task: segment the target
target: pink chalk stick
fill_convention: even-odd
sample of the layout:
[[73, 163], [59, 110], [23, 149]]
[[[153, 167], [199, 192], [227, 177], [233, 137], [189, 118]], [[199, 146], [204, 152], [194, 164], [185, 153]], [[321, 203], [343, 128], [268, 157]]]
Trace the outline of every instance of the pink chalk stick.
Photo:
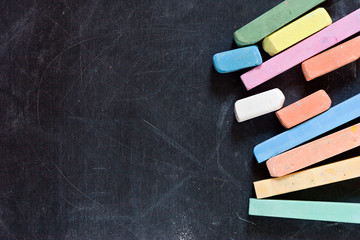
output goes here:
[[301, 42], [272, 58], [255, 68], [242, 75], [240, 77], [248, 91], [249, 90], [261, 84], [282, 73], [298, 64], [330, 47], [360, 31], [360, 8], [350, 14]]

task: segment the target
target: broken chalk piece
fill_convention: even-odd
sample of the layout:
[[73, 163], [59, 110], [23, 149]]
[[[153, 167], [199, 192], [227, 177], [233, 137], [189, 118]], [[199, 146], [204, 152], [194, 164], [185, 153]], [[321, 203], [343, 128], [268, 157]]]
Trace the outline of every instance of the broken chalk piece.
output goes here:
[[213, 56], [213, 65], [217, 72], [222, 73], [228, 73], [240, 70], [245, 68], [257, 66], [262, 63], [262, 59], [261, 55], [257, 46], [251, 46], [247, 47], [241, 48], [224, 52], [218, 53]]
[[331, 105], [331, 100], [327, 93], [323, 89], [316, 92], [280, 110], [276, 112], [276, 115], [282, 125], [286, 128], [291, 128], [329, 109]]
[[360, 123], [352, 126], [319, 139], [293, 149], [271, 158], [266, 163], [267, 167], [271, 176], [274, 177], [280, 177], [312, 165], [344, 152], [360, 146]]
[[285, 96], [278, 88], [264, 92], [236, 101], [234, 108], [236, 118], [238, 122], [242, 122], [277, 110], [282, 107], [285, 100]]
[[333, 183], [347, 180], [355, 178], [360, 177], [360, 157], [353, 158], [337, 162], [298, 172], [285, 176], [277, 178], [272, 178], [254, 182], [254, 186], [257, 198], [265, 198], [287, 193], [311, 188]]
[[234, 34], [234, 40], [238, 46], [244, 46], [254, 44], [262, 40], [262, 39], [275, 31], [298, 17], [319, 4], [326, 0], [304, 0], [300, 1], [296, 0], [288, 0], [282, 2], [268, 11], [249, 23], [238, 30]]
[[348, 64], [355, 61], [360, 58], [360, 36], [355, 38], [337, 46], [331, 49], [305, 61], [302, 64], [302, 70], [305, 77], [307, 81], [309, 81], [328, 73]]
[[241, 78], [247, 90], [249, 90], [259, 85], [284, 72], [311, 57], [355, 34], [360, 31], [360, 9], [359, 9], [341, 19], [290, 48], [277, 55], [255, 68], [242, 75]]
[[304, 39], [331, 24], [332, 22], [331, 18], [327, 12], [324, 8], [319, 8], [287, 25], [279, 30], [266, 37], [263, 41], [262, 45], [264, 50], [271, 56], [272, 56], [282, 51]]
[[254, 155], [259, 163], [299, 145], [333, 129], [346, 123], [360, 116], [360, 110], [359, 106], [360, 98], [360, 94], [358, 94], [353, 97], [331, 108], [327, 111], [297, 126], [271, 138], [255, 146], [254, 151]]
[[285, 200], [265, 200], [253, 199], [251, 198], [249, 202], [249, 215], [260, 216], [273, 217], [297, 219], [312, 220], [326, 221], [350, 223], [360, 223], [360, 203], [331, 202], [317, 201], [307, 201]]

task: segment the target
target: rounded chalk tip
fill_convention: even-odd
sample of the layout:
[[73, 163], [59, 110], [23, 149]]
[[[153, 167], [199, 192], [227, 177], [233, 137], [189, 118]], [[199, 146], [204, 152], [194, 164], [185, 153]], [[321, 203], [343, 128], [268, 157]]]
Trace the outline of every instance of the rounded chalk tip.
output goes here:
[[261, 156], [262, 150], [261, 152], [261, 147], [259, 144], [255, 146], [253, 150], [253, 155], [254, 153], [255, 159], [256, 159], [258, 163], [261, 163], [267, 159], [265, 159]]
[[307, 66], [308, 62], [306, 61], [305, 61], [301, 64], [301, 68], [304, 76], [306, 80], [306, 81], [310, 81], [314, 79], [315, 77], [310, 75], [310, 74], [307, 70]]
[[289, 129], [293, 126], [291, 125], [287, 122], [283, 120], [285, 119], [282, 119], [280, 112], [282, 110], [280, 110], [275, 113], [275, 114], [280, 123], [284, 128]]
[[275, 55], [279, 52], [275, 46], [274, 47], [274, 43], [270, 40], [270, 37], [271, 35], [267, 37], [262, 41], [262, 46], [265, 52], [267, 52], [270, 56], [274, 56]]
[[257, 43], [255, 42], [250, 42], [248, 38], [247, 40], [247, 37], [242, 34], [243, 30], [244, 29], [238, 29], [238, 30], [234, 32], [233, 37], [234, 40], [238, 47], [242, 47], [247, 46], [253, 44]]
[[240, 78], [244, 85], [247, 91], [248, 91], [255, 87], [250, 81], [247, 81], [247, 77], [246, 76], [247, 73], [245, 73], [241, 75]]
[[262, 56], [258, 47], [259, 46], [254, 45], [249, 47], [254, 49], [254, 53], [256, 60], [256, 65], [254, 66], [258, 66], [262, 64], [263, 62]]
[[239, 100], [235, 102], [234, 107], [234, 111], [235, 117], [237, 121], [237, 122], [241, 123], [240, 122], [244, 121], [244, 119], [243, 121], [238, 113], [238, 109], [237, 104], [239, 101]]
[[272, 162], [272, 158], [270, 158], [270, 159], [266, 161], [266, 165], [268, 170], [271, 177], [282, 177], [283, 175], [284, 174], [279, 174], [277, 171], [276, 166], [276, 162], [274, 165]]
[[213, 58], [213, 65], [215, 70], [219, 73], [226, 73], [226, 71], [225, 70], [221, 68], [219, 61], [219, 58], [221, 53], [218, 53], [214, 55]]
[[283, 105], [285, 101], [285, 96], [282, 91], [278, 88], [274, 88], [273, 90], [275, 94], [279, 97], [280, 101], [279, 102], [278, 109], [282, 108]]
[[322, 96], [323, 97], [325, 101], [323, 102], [326, 102], [326, 108], [329, 109], [331, 107], [332, 103], [332, 101], [330, 97], [326, 92], [326, 91], [322, 89], [318, 91]]

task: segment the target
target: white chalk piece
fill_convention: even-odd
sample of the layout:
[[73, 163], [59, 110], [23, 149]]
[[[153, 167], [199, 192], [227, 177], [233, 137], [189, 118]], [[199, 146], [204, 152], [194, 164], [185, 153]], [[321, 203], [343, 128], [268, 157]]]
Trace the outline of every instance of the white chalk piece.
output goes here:
[[279, 110], [283, 106], [285, 99], [285, 97], [281, 90], [277, 88], [271, 90], [251, 96], [237, 101], [234, 106], [235, 116], [238, 122], [242, 122], [262, 115]]

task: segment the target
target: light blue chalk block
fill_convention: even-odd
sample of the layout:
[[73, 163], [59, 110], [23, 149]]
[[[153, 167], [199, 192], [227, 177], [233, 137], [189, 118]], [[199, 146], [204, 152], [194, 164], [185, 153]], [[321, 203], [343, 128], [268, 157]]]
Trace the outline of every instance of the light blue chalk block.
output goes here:
[[217, 72], [222, 73], [228, 73], [240, 70], [245, 68], [257, 66], [262, 63], [262, 59], [261, 55], [257, 46], [248, 46], [250, 47], [245, 47], [219, 53], [215, 54], [213, 57], [213, 65]]
[[329, 202], [317, 201], [303, 201], [281, 200], [268, 200], [250, 199], [249, 206], [249, 215], [274, 217], [309, 220], [330, 221], [334, 222], [355, 223], [360, 224], [360, 203]]
[[311, 119], [306, 122], [295, 127], [269, 139], [264, 142], [257, 145], [254, 149], [254, 154], [259, 164], [260, 163], [269, 159], [270, 158], [288, 150], [316, 137], [346, 123], [359, 117], [360, 115], [360, 94], [358, 94], [353, 97], [331, 108], [327, 111]]

